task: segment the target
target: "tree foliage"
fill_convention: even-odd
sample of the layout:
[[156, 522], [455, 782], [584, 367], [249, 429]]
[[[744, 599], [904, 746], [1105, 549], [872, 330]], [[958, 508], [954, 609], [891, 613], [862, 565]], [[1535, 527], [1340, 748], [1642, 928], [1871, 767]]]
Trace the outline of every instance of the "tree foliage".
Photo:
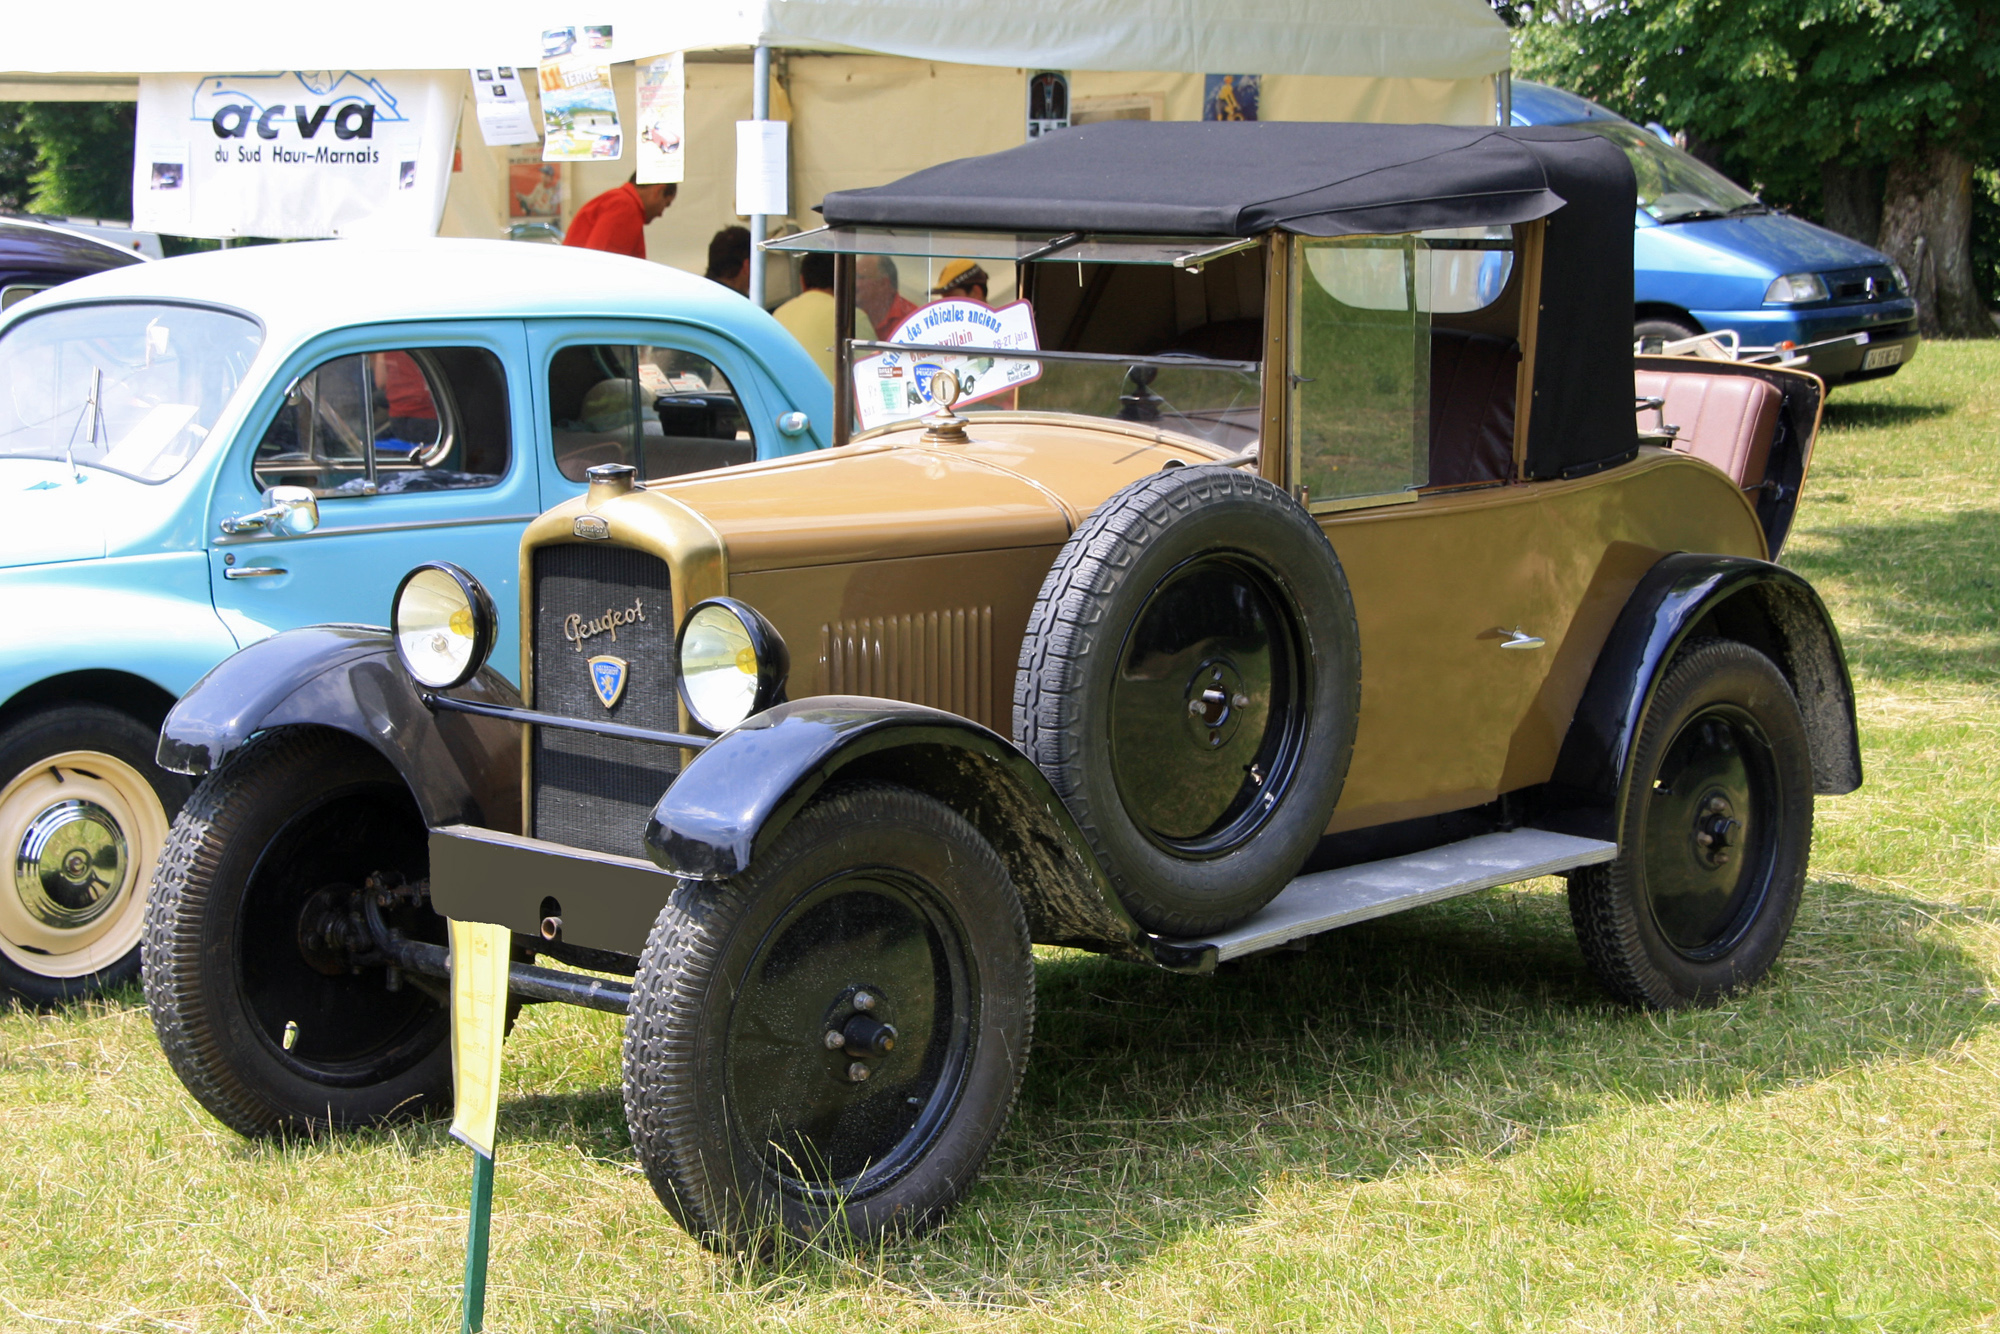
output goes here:
[[1947, 332], [1972, 333], [1985, 323], [1970, 285], [1973, 168], [2000, 158], [2000, 8], [1991, 0], [1613, 0], [1584, 7], [1571, 0], [1515, 5], [1525, 21], [1517, 39], [1517, 68], [1605, 103], [1638, 121], [1657, 121], [1687, 132], [1690, 148], [1780, 203], [1825, 217], [1842, 229], [1888, 246], [1932, 295], [1927, 316]]
[[37, 150], [38, 164], [30, 179], [34, 192], [29, 206], [37, 213], [123, 219], [132, 216], [131, 186], [136, 109], [131, 102], [40, 102], [25, 104], [18, 122]]

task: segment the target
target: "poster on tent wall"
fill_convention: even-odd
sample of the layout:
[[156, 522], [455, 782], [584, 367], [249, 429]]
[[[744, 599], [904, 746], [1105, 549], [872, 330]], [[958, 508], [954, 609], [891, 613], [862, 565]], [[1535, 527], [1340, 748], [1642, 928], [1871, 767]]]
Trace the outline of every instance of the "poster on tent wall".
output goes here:
[[677, 52], [638, 65], [637, 108], [638, 130], [637, 153], [637, 184], [678, 183], [685, 179], [685, 73], [682, 53]]
[[434, 234], [443, 208], [457, 132], [462, 76], [346, 71], [300, 71], [254, 75], [141, 76], [138, 106], [134, 182], [134, 227], [188, 236], [296, 239]]

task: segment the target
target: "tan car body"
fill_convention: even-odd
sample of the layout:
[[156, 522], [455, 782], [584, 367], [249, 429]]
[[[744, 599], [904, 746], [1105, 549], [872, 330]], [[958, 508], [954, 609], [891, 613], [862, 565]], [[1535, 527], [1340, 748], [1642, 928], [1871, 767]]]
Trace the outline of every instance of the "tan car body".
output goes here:
[[[1029, 610], [1058, 551], [1084, 516], [1120, 488], [1166, 466], [1216, 461], [1221, 451], [1184, 436], [1086, 419], [998, 413], [973, 415], [965, 443], [929, 440], [920, 423], [883, 431], [838, 449], [575, 500], [542, 515], [523, 537], [523, 697], [533, 701], [532, 551], [546, 544], [578, 541], [575, 519], [593, 513], [608, 524], [608, 540], [651, 551], [670, 566], [677, 624], [691, 604], [724, 593], [751, 603], [777, 626], [793, 655], [789, 695], [859, 694], [924, 704], [961, 714], [1008, 736], [1017, 659]], [[1639, 578], [1664, 554], [1686, 550], [1765, 558], [1765, 538], [1745, 494], [1710, 464], [1650, 447], [1636, 461], [1581, 478], [1429, 492], [1404, 503], [1328, 511], [1318, 517], [1349, 577], [1361, 633], [1362, 703], [1353, 763], [1330, 832], [1470, 807], [1550, 778], [1566, 728], [1613, 622]], [[1522, 654], [1499, 647], [1516, 627], [1546, 641], [1546, 648]]]

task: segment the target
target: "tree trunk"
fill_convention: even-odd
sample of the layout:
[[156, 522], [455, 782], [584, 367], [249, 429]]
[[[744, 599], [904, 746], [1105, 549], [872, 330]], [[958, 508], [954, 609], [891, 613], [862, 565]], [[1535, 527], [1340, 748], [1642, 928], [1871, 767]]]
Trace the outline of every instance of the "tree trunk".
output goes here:
[[1950, 148], [1922, 147], [1892, 162], [1887, 172], [1879, 247], [1900, 263], [1908, 275], [1919, 305], [1919, 329], [1927, 337], [1993, 337], [1996, 329], [1978, 294], [1971, 252], [1971, 207], [1972, 165], [1966, 157]]
[[1877, 245], [1881, 234], [1883, 197], [1876, 171], [1870, 167], [1828, 162], [1822, 165], [1823, 218], [1825, 227], [1872, 247]]

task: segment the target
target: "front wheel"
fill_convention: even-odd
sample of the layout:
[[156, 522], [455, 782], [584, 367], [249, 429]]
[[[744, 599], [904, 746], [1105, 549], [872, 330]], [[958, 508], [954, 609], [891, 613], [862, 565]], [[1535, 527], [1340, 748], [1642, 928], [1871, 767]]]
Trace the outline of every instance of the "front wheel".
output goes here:
[[[202, 785], [173, 824], [145, 924], [144, 977], [147, 1000], [164, 1053], [184, 1085], [218, 1120], [251, 1137], [368, 1124], [418, 1114], [448, 1101], [451, 1088], [448, 1010], [415, 980], [368, 961], [361, 895], [371, 878], [379, 885], [412, 885], [427, 876], [427, 830], [408, 792], [384, 759], [352, 737], [314, 729], [279, 729], [250, 742]], [[444, 922], [412, 894], [390, 895], [389, 923], [415, 938], [443, 942]]]
[[0, 732], [0, 846], [6, 858], [0, 885], [0, 997], [12, 994], [35, 1006], [87, 995], [137, 976], [148, 888], [169, 824], [190, 790], [186, 779], [159, 769], [153, 760], [154, 730], [125, 714], [99, 705], [71, 704], [34, 714]]
[[624, 1043], [624, 1105], [635, 1148], [658, 1196], [690, 1233], [717, 1249], [755, 1250], [781, 1239], [869, 1238], [933, 1225], [970, 1184], [1008, 1116], [1027, 1059], [1033, 1013], [1033, 965], [1021, 903], [1002, 862], [968, 822], [937, 800], [900, 787], [867, 785], [824, 796], [803, 811], [746, 873], [724, 884], [683, 883], [660, 913], [638, 967]]
[[1676, 657], [1654, 696], [1627, 771], [1618, 858], [1571, 874], [1568, 899], [1579, 942], [1592, 968], [1609, 990], [1634, 1006], [1665, 1009], [1712, 1003], [1761, 979], [1775, 961], [1789, 933], [1804, 884], [1812, 831], [1812, 775], [1805, 728], [1791, 686], [1769, 658], [1740, 642], [1712, 639], [1695, 642]]

